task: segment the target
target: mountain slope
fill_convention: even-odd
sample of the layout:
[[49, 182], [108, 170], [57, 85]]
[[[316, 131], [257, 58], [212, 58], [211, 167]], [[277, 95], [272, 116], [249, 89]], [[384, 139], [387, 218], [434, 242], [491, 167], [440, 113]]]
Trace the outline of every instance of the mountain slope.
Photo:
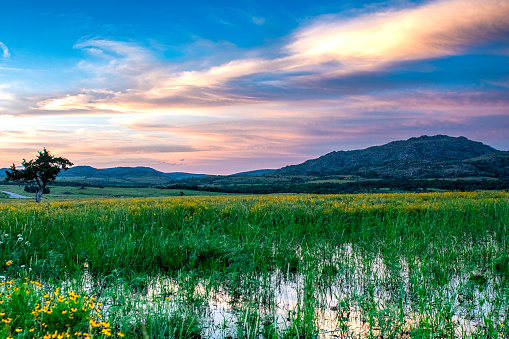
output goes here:
[[141, 186], [166, 184], [172, 181], [186, 178], [204, 176], [203, 174], [195, 174], [179, 172], [169, 173], [164, 173], [148, 167], [121, 167], [98, 169], [88, 166], [75, 166], [67, 170], [60, 173], [57, 179], [58, 182], [74, 182], [86, 184], [101, 185], [139, 185]]
[[346, 151], [337, 151], [329, 153], [316, 159], [309, 160], [299, 165], [287, 166], [274, 173], [284, 175], [326, 175], [337, 174], [358, 175], [362, 177], [373, 178], [427, 178], [479, 176], [483, 175], [492, 176], [496, 173], [504, 175], [508, 173], [507, 169], [500, 171], [496, 168], [496, 161], [503, 163], [505, 158], [502, 152], [480, 142], [472, 141], [464, 137], [451, 137], [442, 135], [423, 136], [402, 141], [395, 141], [384, 145], [370, 147], [364, 150]]

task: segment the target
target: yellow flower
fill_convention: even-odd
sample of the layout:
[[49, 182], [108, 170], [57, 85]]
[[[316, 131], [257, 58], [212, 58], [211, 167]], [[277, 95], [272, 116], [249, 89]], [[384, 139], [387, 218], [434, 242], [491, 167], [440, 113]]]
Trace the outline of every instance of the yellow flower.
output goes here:
[[8, 266], [14, 263], [13, 262], [13, 261], [10, 260], [6, 262], [6, 265]]
[[103, 328], [102, 333], [105, 334], [107, 336], [111, 336], [111, 330], [108, 328], [104, 329]]
[[15, 329], [15, 332], [19, 332], [18, 333], [23, 331], [23, 329], [19, 327]]
[[122, 337], [124, 337], [124, 333], [121, 331], [117, 333], [117, 336]]
[[45, 339], [51, 339], [51, 334], [47, 334], [42, 338]]

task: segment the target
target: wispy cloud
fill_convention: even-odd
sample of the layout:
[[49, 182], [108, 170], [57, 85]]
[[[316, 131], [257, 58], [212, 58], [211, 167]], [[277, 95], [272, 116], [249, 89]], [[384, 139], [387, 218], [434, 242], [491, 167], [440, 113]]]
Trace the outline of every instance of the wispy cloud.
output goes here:
[[3, 58], [8, 58], [10, 57], [10, 53], [8, 47], [2, 42], [0, 42], [0, 47], [2, 50], [2, 54]]
[[295, 36], [295, 41], [288, 46], [290, 52], [305, 59], [307, 63], [327, 62], [334, 61], [341, 63], [340, 69], [364, 67], [375, 67], [388, 62], [430, 58], [454, 54], [491, 39], [495, 35], [509, 32], [509, 3], [505, 0], [442, 0], [432, 2], [415, 8], [399, 10], [393, 10], [363, 15], [356, 18], [344, 20], [333, 16], [319, 19], [313, 24], [300, 30]]

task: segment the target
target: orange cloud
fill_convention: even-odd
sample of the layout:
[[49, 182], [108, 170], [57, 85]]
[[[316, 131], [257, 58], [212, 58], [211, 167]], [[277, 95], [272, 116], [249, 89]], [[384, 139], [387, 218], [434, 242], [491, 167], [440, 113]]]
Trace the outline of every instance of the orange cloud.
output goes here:
[[394, 10], [364, 15], [350, 20], [332, 19], [325, 19], [301, 30], [295, 35], [295, 41], [288, 46], [290, 52], [304, 59], [303, 63], [309, 64], [334, 61], [342, 63], [340, 67], [346, 70], [376, 67], [388, 62], [430, 58], [454, 54], [474, 44], [482, 43], [498, 32], [509, 32], [509, 2], [505, 0], [440, 0], [419, 7], [401, 10]]

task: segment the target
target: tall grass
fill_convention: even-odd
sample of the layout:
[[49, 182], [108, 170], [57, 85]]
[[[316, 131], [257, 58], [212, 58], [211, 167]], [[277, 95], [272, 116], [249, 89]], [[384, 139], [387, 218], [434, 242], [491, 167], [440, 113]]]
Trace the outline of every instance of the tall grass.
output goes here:
[[[42, 203], [0, 203], [0, 258], [12, 264], [1, 267], [5, 276], [27, 275], [53, 285], [68, 281], [79, 281], [114, 304], [110, 316], [134, 337], [197, 337], [219, 332], [206, 330], [211, 316], [202, 310], [221, 293], [227, 295], [234, 314], [235, 330], [223, 336], [258, 338], [310, 338], [336, 335], [366, 338], [414, 337], [425, 338], [452, 337], [502, 337], [507, 335], [509, 304], [509, 252], [508, 248], [509, 194], [501, 192], [475, 192], [471, 193], [437, 193], [315, 196], [311, 195], [194, 197], [73, 201]], [[160, 298], [147, 304], [146, 295], [155, 281], [170, 281], [177, 287], [169, 299]], [[277, 302], [281, 287], [291, 283], [298, 298], [283, 312]], [[162, 304], [171, 299], [171, 307], [148, 315], [142, 310]], [[120, 300], [119, 285], [128, 296], [118, 305], [111, 300]], [[334, 321], [325, 327], [323, 316], [332, 312]], [[133, 304], [133, 298], [143, 300]]]

